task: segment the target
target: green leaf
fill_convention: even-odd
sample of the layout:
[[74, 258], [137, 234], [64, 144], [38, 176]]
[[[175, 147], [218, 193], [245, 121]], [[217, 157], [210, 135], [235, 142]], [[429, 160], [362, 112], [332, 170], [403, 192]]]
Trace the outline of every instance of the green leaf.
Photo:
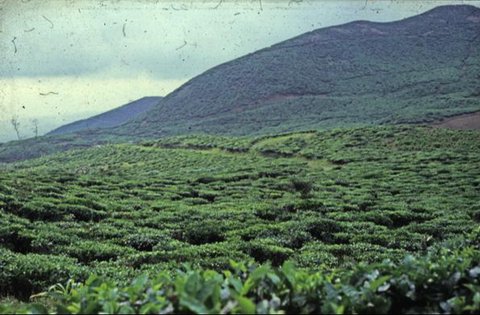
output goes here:
[[48, 312], [47, 308], [44, 305], [35, 303], [36, 304], [30, 304], [28, 307], [28, 314], [47, 314]]
[[134, 279], [133, 283], [132, 281], [132, 286], [138, 287], [141, 288], [145, 287], [148, 281], [148, 275], [146, 274], [144, 274]]
[[[377, 291], [380, 287], [381, 286], [387, 281], [391, 279], [391, 276], [383, 276], [379, 278], [374, 280], [375, 281], [370, 282], [370, 289], [373, 291]], [[385, 290], [389, 288], [387, 286], [386, 289], [385, 289], [384, 285], [383, 288], [381, 288]]]
[[276, 285], [281, 282], [281, 280], [276, 274], [272, 273], [268, 273], [267, 276], [272, 282], [272, 283]]
[[285, 261], [282, 266], [282, 271], [286, 278], [293, 287], [295, 286], [295, 278], [296, 270], [294, 265], [293, 262], [289, 261]]
[[240, 308], [241, 312], [245, 314], [254, 314], [255, 312], [256, 307], [254, 302], [253, 302], [249, 299], [245, 297], [239, 296], [237, 296], [236, 299]]
[[270, 267], [267, 265], [263, 265], [257, 268], [251, 273], [249, 278], [250, 278], [254, 280], [259, 280], [265, 277], [270, 271]]
[[193, 312], [199, 314], [204, 314], [209, 313], [208, 308], [204, 305], [192, 297], [186, 296], [180, 300], [180, 305]]
[[231, 285], [232, 285], [236, 292], [241, 293], [242, 289], [243, 289], [243, 285], [241, 281], [241, 280], [232, 277], [228, 280]]

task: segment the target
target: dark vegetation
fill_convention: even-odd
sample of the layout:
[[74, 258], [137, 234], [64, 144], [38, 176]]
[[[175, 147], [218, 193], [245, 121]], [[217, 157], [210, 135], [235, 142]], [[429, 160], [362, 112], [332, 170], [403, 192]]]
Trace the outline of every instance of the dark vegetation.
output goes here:
[[191, 268], [188, 264], [173, 273], [161, 272], [152, 277], [145, 275], [139, 276], [127, 285], [93, 275], [83, 284], [71, 280], [65, 285], [56, 284], [46, 292], [32, 296], [33, 303], [21, 306], [11, 302], [0, 306], [0, 313], [43, 313], [54, 311], [63, 314], [111, 313], [132, 314], [198, 313], [202, 314], [253, 313], [273, 314], [277, 313], [302, 314], [307, 313], [346, 314], [400, 314], [409, 313], [474, 314], [480, 312], [480, 270], [479, 229], [466, 240], [456, 240], [431, 249], [427, 256], [419, 258], [408, 256], [398, 263], [387, 260], [369, 265], [360, 264], [350, 269], [323, 270], [314, 272], [298, 269], [290, 262], [285, 262], [281, 268], [273, 268], [267, 264], [259, 266], [254, 264], [247, 265], [231, 262], [231, 266], [222, 272], [200, 268]]
[[391, 23], [379, 23], [360, 21], [313, 31], [215, 67], [196, 77], [165, 97], [148, 111], [117, 127], [79, 131], [67, 137], [48, 136], [31, 141], [12, 142], [0, 146], [0, 161], [9, 162], [66, 150], [84, 145], [89, 146], [104, 143], [116, 143], [184, 134], [260, 135], [303, 130], [390, 124], [430, 123], [442, 118], [479, 110], [480, 80], [480, 9], [473, 6], [461, 5], [439, 7], [418, 16]]
[[[183, 263], [190, 263], [196, 268], [185, 275], [202, 274], [191, 281], [211, 281], [216, 289], [226, 280], [198, 268], [221, 270], [230, 268], [230, 261], [253, 261], [281, 266], [288, 260], [307, 273], [298, 273], [300, 294], [314, 294], [305, 287], [310, 279], [327, 277], [316, 284], [323, 293], [316, 298], [328, 301], [330, 276], [308, 275], [315, 270], [339, 269], [346, 282], [334, 283], [335, 290], [348, 294], [341, 286], [348, 283], [365, 294], [363, 287], [355, 287], [359, 280], [346, 270], [360, 271], [358, 262], [377, 263], [387, 258], [402, 267], [389, 263], [367, 267], [365, 276], [377, 269], [392, 279], [407, 277], [415, 285], [423, 283], [425, 274], [412, 267], [412, 274], [401, 276], [410, 267], [401, 262], [407, 254], [424, 255], [429, 247], [443, 244], [473, 231], [480, 221], [480, 134], [476, 131], [457, 131], [420, 127], [397, 126], [306, 132], [257, 137], [181, 136], [134, 144], [106, 145], [3, 166], [0, 170], [0, 294], [23, 300], [55, 283], [64, 283], [71, 278], [84, 282], [92, 273], [117, 282], [107, 282], [105, 290], [124, 286], [140, 273], [155, 277], [160, 270], [172, 273]], [[478, 261], [478, 252], [457, 254], [469, 263], [447, 264], [421, 257], [415, 264], [433, 264], [437, 268], [458, 269], [461, 275], [439, 300], [462, 295], [463, 306], [475, 303], [458, 282], [471, 284], [478, 292], [478, 273], [470, 280], [468, 273]], [[368, 293], [369, 298], [379, 298], [385, 310], [395, 306], [396, 296], [396, 284], [391, 284], [394, 293]], [[315, 300], [296, 306], [290, 301], [275, 308], [288, 310], [330, 307]], [[247, 297], [255, 303], [266, 303], [259, 286]], [[437, 300], [422, 299], [422, 307], [440, 307]], [[135, 294], [146, 294], [148, 286], [156, 284], [148, 281], [138, 287]], [[76, 298], [68, 292], [58, 303], [72, 304]], [[289, 284], [283, 280], [275, 285], [283, 302], [282, 288]], [[346, 311], [357, 310], [359, 301], [344, 306]], [[174, 304], [174, 310], [183, 311], [191, 307]], [[208, 307], [224, 307], [228, 299]], [[281, 270], [267, 271], [282, 279]], [[167, 307], [170, 300], [165, 295], [165, 303], [155, 307]], [[173, 283], [169, 279], [165, 284], [171, 292]], [[97, 301], [92, 308], [107, 307]], [[86, 285], [98, 286], [99, 279]]]

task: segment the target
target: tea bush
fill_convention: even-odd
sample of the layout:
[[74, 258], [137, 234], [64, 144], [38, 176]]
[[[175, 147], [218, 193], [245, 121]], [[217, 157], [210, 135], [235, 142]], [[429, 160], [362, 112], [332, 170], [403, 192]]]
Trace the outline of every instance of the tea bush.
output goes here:
[[[8, 298], [25, 300], [30, 294], [45, 290], [53, 283], [64, 283], [71, 277], [83, 283], [92, 273], [116, 283], [116, 287], [125, 287], [132, 278], [144, 273], [152, 280], [161, 269], [172, 276], [182, 263], [189, 263], [200, 273], [209, 268], [219, 273], [229, 268], [229, 260], [255, 262], [279, 267], [289, 260], [304, 272], [356, 269], [361, 263], [374, 264], [389, 258], [397, 267], [406, 255], [423, 256], [429, 248], [470, 232], [478, 226], [478, 211], [480, 203], [480, 144], [478, 131], [457, 131], [407, 126], [299, 132], [268, 136], [235, 138], [230, 137], [192, 136], [159, 139], [142, 144], [103, 145], [83, 150], [71, 151], [34, 160], [0, 166], [0, 299]], [[207, 309], [216, 309], [212, 303]]]
[[389, 260], [369, 265], [360, 264], [351, 269], [338, 269], [330, 271], [307, 271], [297, 268], [290, 262], [285, 262], [279, 267], [275, 268], [268, 265], [244, 264], [231, 262], [229, 268], [221, 272], [205, 269], [192, 268], [188, 265], [173, 273], [161, 272], [153, 277], [140, 275], [128, 285], [120, 285], [114, 281], [91, 275], [84, 284], [70, 280], [65, 285], [59, 284], [53, 286], [47, 291], [31, 298], [38, 303], [22, 305], [0, 305], [0, 312], [14, 312], [45, 313], [49, 311], [67, 314], [106, 313], [136, 313], [140, 314], [167, 313], [313, 313], [343, 313], [347, 314], [370, 313], [446, 313], [474, 314], [480, 312], [480, 253], [477, 242], [476, 248], [470, 241], [470, 245], [463, 243], [464, 249], [436, 248], [420, 259], [409, 255], [397, 264]]

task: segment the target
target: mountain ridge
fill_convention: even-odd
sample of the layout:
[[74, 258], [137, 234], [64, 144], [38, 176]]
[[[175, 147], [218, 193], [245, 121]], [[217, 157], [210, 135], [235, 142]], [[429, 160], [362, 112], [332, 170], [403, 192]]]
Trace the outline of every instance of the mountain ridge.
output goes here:
[[106, 128], [118, 126], [135, 117], [147, 111], [162, 99], [162, 97], [148, 96], [130, 102], [126, 104], [103, 113], [81, 120], [70, 123], [57, 128], [47, 133], [47, 135], [56, 135], [75, 132], [86, 129], [102, 128]]

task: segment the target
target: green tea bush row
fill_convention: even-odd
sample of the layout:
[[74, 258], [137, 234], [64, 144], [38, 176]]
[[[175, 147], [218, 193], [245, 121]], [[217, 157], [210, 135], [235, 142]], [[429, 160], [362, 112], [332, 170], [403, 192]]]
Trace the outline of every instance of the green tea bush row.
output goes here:
[[[309, 132], [245, 138], [190, 136], [152, 141], [150, 146], [131, 144], [99, 146], [18, 163], [0, 166], [0, 249], [6, 252], [2, 267], [10, 276], [3, 278], [1, 296], [25, 297], [52, 284], [44, 279], [55, 279], [54, 268], [48, 276], [25, 270], [30, 284], [25, 291], [12, 289], [17, 278], [12, 276], [19, 261], [36, 260], [66, 261], [58, 265], [64, 276], [57, 278], [59, 282], [84, 270], [123, 281], [142, 271], [154, 276], [156, 270], [171, 270], [186, 262], [192, 262], [195, 266], [220, 271], [228, 267], [229, 260], [269, 262], [276, 267], [289, 260], [301, 268], [316, 269], [321, 263], [329, 268], [350, 267], [360, 262], [371, 263], [388, 258], [397, 263], [407, 254], [421, 255], [429, 247], [473, 230], [479, 224], [480, 168], [480, 144], [478, 132], [398, 126]], [[333, 164], [341, 159], [348, 163]], [[263, 154], [268, 149], [272, 156]]]
[[290, 262], [284, 262], [279, 268], [269, 265], [245, 264], [231, 262], [229, 268], [221, 272], [200, 268], [192, 268], [186, 265], [174, 273], [160, 272], [155, 277], [139, 276], [128, 285], [120, 285], [114, 281], [92, 275], [84, 284], [71, 280], [64, 284], [53, 285], [48, 291], [35, 295], [31, 298], [34, 303], [24, 305], [0, 304], [0, 312], [37, 313], [54, 312], [68, 314], [95, 313], [149, 314], [188, 313], [307, 313], [346, 314], [371, 313], [390, 314], [417, 313], [453, 313], [474, 314], [480, 312], [480, 251], [477, 245], [461, 243], [463, 249], [436, 248], [425, 256], [417, 258], [408, 256], [398, 263], [387, 260], [380, 263], [356, 265], [351, 269], [309, 271], [298, 269]]

